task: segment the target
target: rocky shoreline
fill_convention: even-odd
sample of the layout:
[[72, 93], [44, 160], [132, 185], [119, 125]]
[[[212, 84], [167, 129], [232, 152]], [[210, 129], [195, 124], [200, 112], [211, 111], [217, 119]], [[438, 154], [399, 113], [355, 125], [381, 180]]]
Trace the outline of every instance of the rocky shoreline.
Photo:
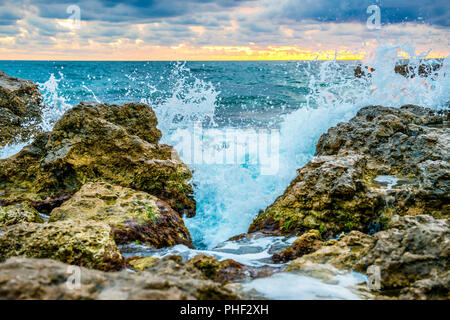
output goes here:
[[[245, 299], [238, 288], [240, 282], [253, 278], [268, 277], [272, 272], [256, 271], [231, 259], [220, 261], [211, 256], [199, 255], [185, 262], [177, 254], [160, 259], [153, 257], [124, 257], [119, 245], [138, 244], [156, 248], [165, 248], [180, 244], [193, 248], [191, 237], [182, 217], [194, 217], [196, 208], [190, 172], [173, 147], [159, 143], [162, 134], [157, 128], [158, 121], [151, 107], [141, 103], [129, 103], [121, 105], [82, 103], [66, 112], [50, 132], [42, 132], [33, 125], [40, 120], [42, 100], [36, 86], [31, 81], [12, 78], [0, 72], [0, 102], [1, 120], [0, 147], [34, 137], [34, 141], [15, 155], [0, 161], [0, 299]], [[298, 171], [298, 175], [273, 204], [259, 213], [249, 228], [249, 234], [299, 236], [289, 248], [275, 253], [272, 258], [275, 263], [287, 263], [286, 271], [311, 276], [327, 281], [337, 272], [351, 270], [372, 276], [373, 270], [379, 271], [379, 286], [370, 293], [381, 299], [448, 299], [450, 284], [449, 261], [450, 249], [449, 224], [450, 174], [448, 148], [450, 144], [449, 112], [408, 105], [398, 109], [380, 106], [363, 107], [351, 121], [330, 128], [319, 140], [314, 158]], [[77, 291], [66, 285], [71, 278], [71, 266], [77, 266], [83, 275]]]

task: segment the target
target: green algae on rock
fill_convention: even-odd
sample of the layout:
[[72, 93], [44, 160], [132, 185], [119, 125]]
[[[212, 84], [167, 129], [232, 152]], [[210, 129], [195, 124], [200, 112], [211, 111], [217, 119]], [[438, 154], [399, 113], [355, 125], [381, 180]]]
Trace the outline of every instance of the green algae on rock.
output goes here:
[[21, 203], [19, 204], [4, 207], [0, 207], [0, 228], [25, 222], [31, 222], [40, 223], [45, 222], [40, 216], [37, 210], [25, 203]]
[[216, 282], [224, 283], [242, 280], [249, 277], [248, 274], [249, 271], [247, 267], [231, 259], [228, 259], [221, 261], [212, 256], [200, 254], [186, 262], [185, 266], [199, 270], [207, 279], [210, 279]]
[[370, 269], [378, 269], [380, 277], [380, 287], [377, 294], [386, 297], [394, 297], [404, 299], [448, 299], [450, 284], [449, 270], [450, 252], [450, 223], [448, 219], [435, 219], [429, 215], [407, 216], [401, 216], [397, 215], [390, 220], [387, 230], [378, 232], [371, 236], [357, 231], [353, 231], [337, 240], [326, 241], [321, 248], [314, 252], [293, 260], [287, 267], [286, 271], [305, 273], [317, 271], [317, 267], [311, 269], [311, 264], [318, 265], [330, 265], [339, 270], [347, 271], [352, 270], [364, 273], [369, 273]]
[[[298, 175], [280, 197], [264, 211], [260, 212], [249, 228], [249, 232], [262, 231], [278, 234], [283, 233], [293, 233], [300, 234], [310, 229], [319, 229], [324, 237], [334, 236], [340, 233], [355, 230], [367, 232], [385, 228], [390, 218], [396, 214], [405, 215], [429, 214], [437, 218], [450, 217], [450, 159], [448, 149], [450, 142], [450, 130], [446, 125], [449, 115], [448, 111], [436, 111], [416, 106], [408, 105], [397, 109], [378, 106], [363, 107], [349, 122], [340, 123], [321, 136], [316, 148], [316, 157], [298, 171]], [[388, 175], [404, 182], [389, 188], [382, 188], [376, 182], [376, 178], [381, 175]]]
[[322, 246], [323, 242], [320, 232], [314, 229], [305, 233], [294, 241], [292, 245], [280, 253], [276, 253], [272, 256], [272, 260], [276, 262], [285, 262], [315, 251]]
[[28, 141], [31, 137], [41, 131], [39, 124], [41, 120], [42, 110], [42, 98], [37, 86], [30, 80], [26, 80], [10, 77], [0, 70], [0, 148], [8, 144]]
[[33, 223], [24, 223], [13, 225], [5, 229], [0, 234], [0, 255], [3, 259], [16, 256], [32, 257], [37, 258], [49, 258], [75, 265], [107, 271], [112, 270], [121, 270], [124, 266], [124, 261], [120, 251], [114, 241], [111, 228], [105, 223], [90, 221], [84, 221], [69, 220], [43, 224]]
[[87, 182], [100, 180], [150, 193], [169, 203], [171, 207], [182, 215], [192, 216], [196, 213], [192, 187], [189, 183], [191, 172], [181, 161], [176, 151], [170, 146], [158, 143], [162, 133], [156, 128], [157, 119], [152, 109], [145, 104], [133, 103], [118, 105], [80, 103], [79, 105], [66, 112], [60, 120], [56, 123], [52, 132], [39, 135], [32, 144], [25, 147], [17, 155], [0, 161], [0, 202], [4, 204], [17, 203], [27, 199], [38, 205], [44, 201], [51, 204], [52, 199], [57, 199], [76, 192]]
[[0, 299], [44, 299], [48, 300], [63, 299], [129, 300], [184, 300], [207, 299], [234, 300], [240, 298], [233, 291], [219, 284], [208, 280], [196, 279], [189, 277], [179, 277], [160, 273], [144, 272], [135, 274], [128, 271], [116, 272], [104, 272], [82, 268], [79, 273], [81, 274], [79, 287], [72, 287], [68, 285], [72, 274], [68, 265], [60, 262], [46, 259], [16, 258], [9, 259], [5, 262], [0, 264]]
[[51, 213], [49, 221], [55, 221], [69, 219], [102, 221], [106, 223], [112, 227], [114, 238], [117, 244], [124, 244], [136, 241], [159, 248], [181, 244], [192, 246], [190, 235], [181, 217], [166, 203], [155, 197], [144, 192], [118, 186], [103, 182], [89, 182], [60, 207], [54, 209]]

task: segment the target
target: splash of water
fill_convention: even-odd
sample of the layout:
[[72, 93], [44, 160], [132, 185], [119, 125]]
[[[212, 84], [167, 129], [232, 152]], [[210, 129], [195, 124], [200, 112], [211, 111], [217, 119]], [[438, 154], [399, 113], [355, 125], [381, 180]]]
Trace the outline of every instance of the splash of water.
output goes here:
[[[280, 129], [279, 152], [273, 155], [273, 161], [278, 161], [278, 171], [271, 175], [262, 175], [259, 164], [251, 164], [243, 162], [232, 165], [201, 163], [189, 164], [194, 171], [195, 197], [198, 205], [196, 217], [185, 221], [198, 248], [211, 248], [234, 235], [245, 232], [258, 211], [273, 202], [283, 191], [295, 175], [296, 169], [302, 166], [313, 157], [317, 141], [326, 130], [340, 122], [350, 120], [362, 106], [371, 105], [380, 105], [396, 107], [406, 104], [416, 104], [437, 109], [446, 107], [448, 102], [449, 83], [446, 75], [449, 59], [445, 59], [437, 76], [425, 78], [419, 77], [408, 79], [394, 72], [395, 65], [402, 62], [398, 55], [400, 47], [410, 54], [410, 64], [417, 70], [423, 56], [413, 54], [415, 49], [403, 46], [381, 46], [368, 57], [363, 66], [368, 65], [376, 69], [371, 77], [360, 79], [353, 76], [354, 65], [346, 65], [336, 61], [317, 63], [299, 63], [299, 68], [303, 68], [309, 79], [308, 85], [309, 91], [305, 102], [295, 111], [285, 116]], [[188, 84], [186, 79], [193, 76], [184, 64], [180, 64], [174, 69], [173, 76], [176, 80], [173, 87], [173, 94], [166, 102], [158, 106], [156, 110], [166, 142], [180, 148], [179, 137], [194, 129], [188, 125], [193, 119], [202, 121], [209, 118], [213, 115], [219, 93], [212, 84], [196, 79]], [[217, 130], [202, 131], [202, 141], [216, 141], [212, 143], [203, 143], [202, 148], [214, 153], [220, 148], [221, 143], [217, 139]], [[188, 165], [191, 159], [181, 157]]]
[[56, 78], [53, 73], [52, 73], [47, 81], [43, 83], [38, 83], [38, 87], [41, 92], [45, 105], [42, 111], [42, 118], [41, 127], [43, 131], [51, 131], [54, 125], [61, 117], [66, 111], [72, 107], [67, 101], [65, 97], [61, 95], [59, 87], [59, 83], [64, 79], [64, 75], [59, 71], [59, 78]]

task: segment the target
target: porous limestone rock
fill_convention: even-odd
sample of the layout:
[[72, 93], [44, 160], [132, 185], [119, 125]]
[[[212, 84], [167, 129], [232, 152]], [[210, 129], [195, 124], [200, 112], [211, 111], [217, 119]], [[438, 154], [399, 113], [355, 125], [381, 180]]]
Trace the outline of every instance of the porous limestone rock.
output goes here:
[[[223, 300], [240, 299], [235, 293], [221, 285], [208, 280], [201, 280], [188, 277], [184, 278], [146, 272], [135, 274], [128, 271], [116, 272], [105, 272], [83, 268], [79, 270], [73, 270], [70, 265], [47, 259], [12, 258], [0, 264], [0, 299], [38, 299], [42, 300], [65, 299], [129, 300], [191, 300], [200, 299], [207, 300], [218, 299]], [[75, 277], [79, 274], [79, 282]]]
[[323, 241], [320, 232], [314, 229], [305, 233], [294, 241], [293, 244], [286, 249], [279, 253], [275, 253], [271, 258], [276, 262], [285, 262], [315, 251], [319, 249], [323, 245]]
[[88, 182], [76, 193], [60, 207], [54, 209], [51, 213], [49, 222], [70, 219], [103, 221], [112, 227], [114, 238], [117, 244], [124, 244], [136, 241], [159, 248], [181, 244], [192, 246], [190, 235], [181, 217], [165, 202], [144, 192], [114, 185], [104, 182]]
[[0, 257], [2, 260], [10, 257], [19, 256], [38, 258], [49, 258], [75, 265], [107, 271], [110, 270], [121, 270], [124, 266], [124, 261], [120, 251], [114, 241], [111, 228], [106, 224], [101, 222], [65, 220], [52, 223], [23, 223], [10, 226], [0, 233]]
[[[336, 236], [343, 231], [358, 230], [364, 232], [375, 232], [385, 228], [390, 218], [396, 214], [405, 215], [429, 214], [437, 218], [450, 217], [450, 162], [448, 148], [450, 144], [450, 130], [448, 126], [449, 111], [436, 111], [416, 106], [408, 105], [400, 108], [390, 108], [379, 106], [364, 107], [349, 122], [340, 123], [321, 136], [316, 148], [316, 156], [298, 172], [297, 176], [280, 197], [264, 211], [260, 212], [250, 227], [249, 232], [262, 231], [269, 233], [295, 233], [300, 234], [310, 229], [319, 229], [324, 237]], [[381, 176], [396, 181], [391, 185], [383, 186], [377, 179]]]
[[195, 212], [195, 201], [193, 197], [193, 190], [189, 182], [192, 173], [181, 161], [176, 151], [170, 146], [158, 143], [162, 133], [156, 128], [157, 119], [153, 111], [149, 106], [139, 103], [129, 103], [122, 105], [115, 105], [88, 103], [82, 103], [67, 111], [55, 125], [52, 132], [38, 135], [33, 143], [23, 148], [21, 152], [11, 158], [0, 160], [0, 205], [15, 203], [27, 200], [32, 202], [41, 212], [50, 211], [67, 199], [87, 182], [100, 180], [146, 192], [166, 201], [173, 209], [182, 215], [193, 216]]
[[0, 229], [11, 225], [18, 224], [24, 222], [31, 222], [40, 223], [45, 222], [40, 216], [37, 210], [25, 203], [18, 204], [4, 207], [0, 207]]
[[42, 112], [42, 98], [37, 85], [30, 80], [26, 80], [10, 77], [0, 70], [0, 149], [7, 144], [11, 144], [19, 142], [26, 142], [34, 135], [41, 131], [40, 125]]

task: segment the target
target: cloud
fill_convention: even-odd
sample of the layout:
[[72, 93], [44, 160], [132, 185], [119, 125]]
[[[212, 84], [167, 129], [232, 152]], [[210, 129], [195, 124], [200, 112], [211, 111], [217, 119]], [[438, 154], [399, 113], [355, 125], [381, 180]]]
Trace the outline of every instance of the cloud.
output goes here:
[[274, 11], [272, 15], [281, 18], [285, 18], [296, 21], [311, 20], [326, 22], [352, 22], [354, 21], [365, 22], [368, 16], [366, 9], [371, 5], [378, 5], [381, 10], [381, 16], [383, 23], [388, 24], [406, 22], [422, 22], [446, 26], [450, 26], [450, 2], [447, 0], [391, 0], [360, 0], [356, 1], [346, 0], [288, 0], [279, 9]]
[[[438, 48], [440, 52], [448, 52], [449, 26], [449, 1], [415, 0], [413, 7], [407, 0], [277, 0], [136, 0], [122, 1], [100, 0], [0, 0], [0, 58], [5, 57], [5, 52], [28, 52], [30, 56], [38, 52], [65, 57], [72, 54], [77, 58], [82, 54], [86, 56], [96, 56], [104, 54], [109, 57], [131, 55], [128, 59], [133, 59], [135, 51], [143, 55], [147, 51], [167, 54], [167, 59], [184, 54], [197, 58], [203, 54], [257, 54], [271, 54], [267, 48], [284, 47], [278, 51], [297, 53], [303, 48], [311, 51], [358, 48], [377, 38], [388, 41], [412, 39], [426, 48]], [[370, 30], [366, 27], [367, 5], [378, 3], [381, 9], [382, 30]], [[77, 4], [81, 10], [81, 29], [72, 28], [67, 6]]]

